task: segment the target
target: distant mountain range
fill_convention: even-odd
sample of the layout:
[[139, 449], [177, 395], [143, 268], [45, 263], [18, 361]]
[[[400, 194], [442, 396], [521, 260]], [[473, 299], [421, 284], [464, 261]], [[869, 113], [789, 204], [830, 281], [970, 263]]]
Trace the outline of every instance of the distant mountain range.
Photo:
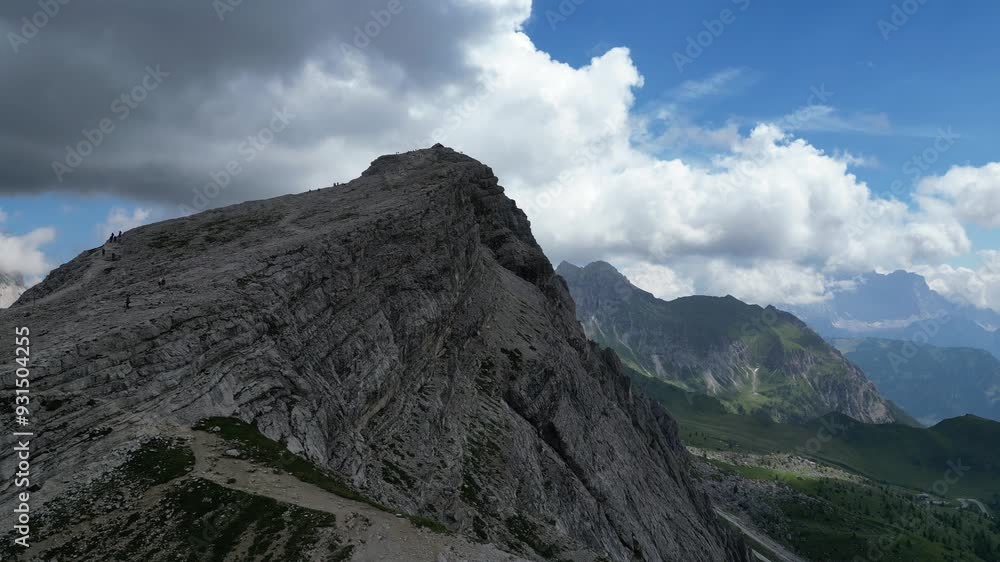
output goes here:
[[894, 401], [925, 425], [933, 425], [945, 419], [969, 414], [1000, 421], [1000, 361], [988, 352], [970, 348], [941, 348], [896, 340], [872, 339], [838, 339], [833, 342], [849, 359], [860, 367], [886, 397]]
[[589, 338], [615, 350], [625, 364], [643, 375], [670, 383], [685, 390], [716, 397], [735, 413], [758, 414], [775, 420], [806, 421], [834, 411], [868, 423], [886, 423], [905, 418], [879, 392], [863, 373], [799, 319], [773, 307], [763, 308], [741, 302], [733, 297], [688, 297], [666, 302], [634, 286], [610, 264], [598, 261], [583, 268], [564, 262], [556, 270], [566, 281], [576, 304], [577, 316]]
[[13, 304], [20, 296], [26, 290], [24, 281], [22, 277], [7, 274], [0, 272], [0, 308], [6, 308]]
[[850, 280], [850, 287], [835, 291], [831, 299], [822, 303], [807, 305], [773, 304], [793, 313], [826, 338], [875, 338], [903, 340], [944, 347], [969, 347], [987, 351], [1000, 358], [1000, 315], [993, 311], [954, 304], [930, 288], [922, 276], [904, 271], [897, 271], [887, 275], [872, 273], [862, 275]]

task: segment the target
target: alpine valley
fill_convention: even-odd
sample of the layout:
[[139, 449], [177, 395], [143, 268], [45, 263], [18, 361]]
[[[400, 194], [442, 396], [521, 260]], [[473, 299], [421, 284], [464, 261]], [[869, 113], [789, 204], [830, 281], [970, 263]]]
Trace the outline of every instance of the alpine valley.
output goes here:
[[[589, 337], [617, 352], [636, 386], [666, 407], [680, 424], [682, 438], [695, 456], [696, 481], [712, 497], [719, 515], [741, 530], [758, 555], [770, 560], [1000, 560], [1000, 448], [983, 444], [1000, 444], [1000, 423], [980, 416], [992, 414], [996, 362], [988, 352], [970, 349], [939, 349], [896, 340], [834, 340], [829, 344], [798, 318], [771, 306], [748, 305], [730, 296], [720, 298], [697, 296], [664, 301], [638, 288], [608, 263], [596, 262], [581, 268], [564, 262], [558, 268], [577, 304], [577, 316]], [[893, 371], [891, 357], [902, 360]]]

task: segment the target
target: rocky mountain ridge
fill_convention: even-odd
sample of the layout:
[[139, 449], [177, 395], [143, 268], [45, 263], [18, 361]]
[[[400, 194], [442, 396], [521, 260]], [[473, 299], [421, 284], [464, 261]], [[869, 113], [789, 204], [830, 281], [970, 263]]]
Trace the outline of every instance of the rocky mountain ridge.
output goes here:
[[1000, 359], [1000, 314], [991, 310], [956, 304], [930, 288], [924, 277], [910, 272], [896, 271], [888, 274], [870, 273], [843, 280], [844, 287], [833, 291], [829, 300], [814, 304], [800, 305], [773, 304], [796, 315], [827, 339], [840, 338], [866, 338], [916, 340], [940, 347], [967, 347], [987, 351]]
[[767, 415], [775, 420], [807, 420], [835, 411], [869, 423], [888, 423], [896, 420], [892, 405], [885, 400], [863, 373], [797, 318], [775, 308], [748, 305], [730, 296], [722, 298], [695, 296], [665, 302], [633, 285], [609, 263], [595, 262], [583, 268], [564, 262], [557, 271], [566, 280], [577, 306], [577, 316], [589, 338], [616, 351], [627, 365], [643, 375], [670, 382], [688, 391], [716, 396], [738, 413]]
[[943, 348], [909, 342], [868, 338], [864, 339], [838, 339], [833, 342], [844, 355], [860, 366], [885, 396], [897, 403], [924, 425], [933, 425], [946, 419], [971, 414], [1000, 422], [1000, 361], [987, 351], [970, 348]]
[[[377, 159], [360, 178], [338, 187], [214, 210], [129, 231], [115, 245], [116, 262], [91, 249], [56, 270], [0, 315], [0, 330], [9, 334], [19, 324], [31, 327], [36, 439], [34, 510], [76, 499], [82, 487], [130, 464], [151, 438], [173, 439], [208, 417], [238, 418], [376, 504], [431, 521], [477, 541], [497, 544], [529, 559], [615, 560], [748, 560], [748, 550], [717, 521], [706, 497], [690, 485], [689, 460], [673, 420], [661, 407], [633, 390], [615, 354], [588, 342], [575, 319], [573, 301], [532, 236], [526, 216], [505, 195], [489, 167], [440, 145], [433, 148]], [[179, 487], [172, 502], [143, 514], [172, 532], [138, 533], [129, 548], [153, 560], [192, 549], [175, 514], [196, 487], [182, 467], [155, 485]], [[53, 517], [43, 532], [70, 538], [81, 524], [78, 517], [67, 522]], [[253, 526], [236, 542], [261, 551], [261, 530]], [[237, 560], [248, 553], [212, 543], [217, 560]], [[116, 520], [87, 534], [143, 523]], [[174, 447], [161, 448], [156, 459], [186, 457]], [[14, 458], [5, 455], [0, 464], [8, 473]], [[99, 549], [82, 559], [98, 559], [109, 554]]]

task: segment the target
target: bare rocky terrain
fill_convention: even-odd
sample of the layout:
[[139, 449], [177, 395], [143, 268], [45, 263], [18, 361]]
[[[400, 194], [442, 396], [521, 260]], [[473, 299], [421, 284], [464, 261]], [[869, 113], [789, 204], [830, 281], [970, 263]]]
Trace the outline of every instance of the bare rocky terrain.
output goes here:
[[[634, 391], [615, 355], [586, 340], [567, 289], [535, 242], [524, 214], [506, 197], [489, 167], [438, 145], [431, 149], [380, 158], [358, 179], [338, 187], [214, 210], [129, 231], [102, 256], [97, 248], [60, 267], [0, 314], [0, 333], [30, 326], [32, 354], [33, 508], [39, 514], [34, 543], [51, 546], [50, 559], [98, 560], [115, 559], [197, 560], [202, 551], [219, 560], [294, 559], [362, 559], [369, 530], [343, 530], [345, 511], [286, 478], [239, 477], [243, 464], [204, 458], [214, 445], [191, 438], [190, 428], [208, 417], [236, 418], [347, 485], [372, 504], [438, 524], [456, 537], [428, 539], [430, 552], [470, 548], [503, 558], [594, 560], [748, 560], [748, 549], [716, 519], [707, 496], [692, 485], [689, 456], [680, 441], [675, 422], [661, 407]], [[276, 516], [195, 541], [206, 519], [224, 516], [230, 506], [245, 515], [264, 508]], [[425, 541], [402, 523], [366, 516], [388, 550]], [[1, 511], [10, 513], [10, 481], [0, 482]], [[296, 533], [308, 533], [309, 550], [296, 549]], [[9, 475], [14, 459], [6, 451], [0, 466]], [[10, 433], [11, 416], [3, 415], [3, 432]], [[5, 371], [5, 393], [13, 383]]]

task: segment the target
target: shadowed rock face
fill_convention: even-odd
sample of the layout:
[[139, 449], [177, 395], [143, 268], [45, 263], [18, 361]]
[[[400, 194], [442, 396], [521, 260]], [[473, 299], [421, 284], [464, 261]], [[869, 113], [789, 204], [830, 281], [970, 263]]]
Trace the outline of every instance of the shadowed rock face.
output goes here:
[[[340, 187], [215, 210], [130, 231], [114, 249], [121, 259], [111, 262], [92, 250], [60, 268], [0, 315], [3, 334], [24, 323], [32, 328], [36, 395], [51, 407], [35, 413], [39, 428], [37, 467], [46, 480], [38, 498], [52, 498], [75, 471], [98, 471], [109, 462], [107, 452], [134, 442], [138, 434], [162, 434], [209, 416], [234, 416], [249, 422], [296, 453], [343, 476], [365, 494], [394, 508], [434, 518], [471, 537], [515, 546], [532, 557], [559, 551], [584, 551], [619, 560], [707, 560], [746, 560], [746, 549], [717, 525], [708, 503], [690, 484], [687, 458], [670, 415], [631, 388], [615, 355], [588, 342], [576, 321], [568, 291], [534, 241], [526, 217], [504, 193], [489, 167], [438, 145], [431, 149], [377, 159], [361, 178]], [[98, 427], [114, 430], [98, 439], [89, 438]]]

